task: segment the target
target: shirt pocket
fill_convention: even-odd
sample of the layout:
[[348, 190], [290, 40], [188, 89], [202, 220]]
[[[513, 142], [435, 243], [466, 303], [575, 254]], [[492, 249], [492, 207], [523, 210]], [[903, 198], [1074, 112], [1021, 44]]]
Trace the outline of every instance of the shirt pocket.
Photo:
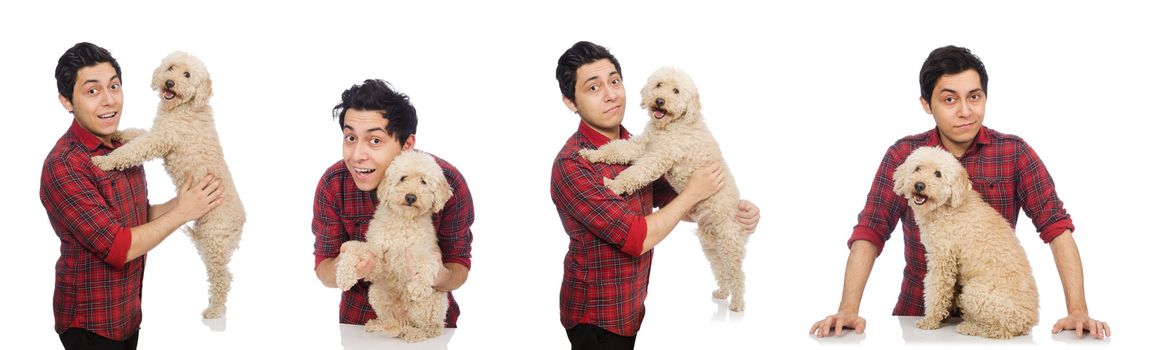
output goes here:
[[983, 199], [989, 204], [997, 209], [1011, 206], [1015, 201], [1016, 196], [1013, 179], [1009, 177], [983, 177], [977, 176], [971, 178], [973, 188], [982, 195]]

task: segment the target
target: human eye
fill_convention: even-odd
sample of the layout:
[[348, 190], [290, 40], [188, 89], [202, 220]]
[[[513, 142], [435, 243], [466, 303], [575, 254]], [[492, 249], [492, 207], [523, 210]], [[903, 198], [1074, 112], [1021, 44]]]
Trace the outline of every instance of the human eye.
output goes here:
[[382, 140], [379, 138], [371, 138], [369, 142], [373, 145], [378, 145], [382, 143]]
[[588, 87], [588, 91], [593, 92], [598, 92], [600, 88], [599, 86], [595, 84]]
[[981, 94], [977, 93], [970, 96], [970, 97], [972, 101], [977, 101], [981, 100], [982, 96]]
[[948, 104], [953, 104], [955, 101], [956, 103], [956, 98], [953, 96], [949, 96], [944, 99], [944, 102]]
[[119, 90], [120, 86], [120, 83], [113, 83], [112, 85], [111, 83], [110, 89], [115, 90]]
[[356, 137], [353, 135], [349, 134], [344, 136], [344, 140], [347, 142], [352, 143], [356, 141]]
[[611, 84], [615, 85], [619, 85], [621, 83], [621, 79], [619, 78], [611, 80]]

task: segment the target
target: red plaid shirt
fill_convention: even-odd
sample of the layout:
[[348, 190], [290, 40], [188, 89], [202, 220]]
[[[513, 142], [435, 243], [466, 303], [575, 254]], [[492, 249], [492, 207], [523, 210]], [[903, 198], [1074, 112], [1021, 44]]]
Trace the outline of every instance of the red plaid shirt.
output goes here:
[[[1021, 207], [1031, 219], [1042, 240], [1047, 243], [1067, 230], [1074, 230], [1073, 224], [1056, 192], [1054, 182], [1037, 154], [1019, 137], [1005, 134], [983, 127], [977, 135], [974, 143], [959, 159], [966, 169], [975, 190], [1014, 227]], [[925, 247], [921, 244], [919, 229], [905, 199], [894, 193], [892, 176], [896, 168], [918, 147], [942, 145], [936, 128], [924, 133], [903, 138], [889, 148], [876, 174], [864, 208], [860, 214], [848, 244], [858, 240], [867, 240], [874, 244], [880, 251], [901, 217], [903, 224], [906, 265], [900, 294], [893, 315], [915, 316], [924, 315], [924, 301], [923, 282], [926, 272]]]
[[131, 243], [131, 228], [147, 223], [149, 206], [144, 169], [140, 165], [123, 171], [104, 171], [93, 165], [90, 157], [107, 154], [121, 143], [115, 143], [113, 148], [103, 145], [99, 139], [74, 121], [67, 132], [61, 137], [47, 156], [42, 169], [40, 197], [52, 227], [61, 242], [59, 258], [57, 262], [53, 304], [56, 332], [61, 333], [70, 328], [81, 328], [113, 340], [123, 340], [136, 333], [140, 326], [142, 285], [145, 255], [126, 263], [127, 253]]
[[[320, 180], [316, 191], [312, 227], [315, 237], [314, 251], [316, 264], [327, 258], [335, 258], [339, 253], [341, 244], [350, 240], [364, 241], [367, 229], [378, 204], [378, 199], [375, 191], [362, 191], [357, 188], [343, 161], [339, 161], [328, 168]], [[470, 227], [474, 220], [474, 208], [470, 192], [465, 180], [459, 171], [449, 163], [435, 156], [454, 193], [443, 209], [432, 216], [444, 263], [459, 263], [470, 269], [472, 234]], [[342, 295], [339, 314], [341, 324], [363, 324], [377, 317], [368, 301], [368, 282], [361, 281]], [[447, 294], [450, 303], [445, 322], [446, 327], [455, 328], [461, 311], [451, 292]]]
[[[602, 178], [613, 178], [629, 166], [588, 162], [577, 153], [581, 149], [593, 149], [610, 142], [608, 138], [596, 132], [585, 123], [581, 123], [578, 131], [571, 136], [555, 158], [551, 180], [551, 194], [564, 228], [570, 239], [569, 249], [564, 260], [564, 272], [560, 296], [561, 322], [566, 329], [582, 324], [590, 324], [623, 336], [634, 336], [639, 329], [645, 312], [644, 303], [647, 293], [652, 255], [652, 250], [643, 254], [642, 249], [647, 230], [645, 216], [651, 213], [656, 203], [666, 203], [676, 194], [664, 180], [660, 180], [629, 195], [619, 196], [604, 186]], [[630, 134], [622, 127], [620, 133], [622, 139], [628, 139]]]

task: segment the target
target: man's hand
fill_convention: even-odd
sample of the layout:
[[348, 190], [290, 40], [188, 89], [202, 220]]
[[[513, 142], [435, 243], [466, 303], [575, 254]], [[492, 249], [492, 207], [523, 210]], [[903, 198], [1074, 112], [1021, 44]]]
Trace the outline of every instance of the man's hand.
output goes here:
[[758, 207], [752, 203], [746, 200], [740, 200], [739, 202], [738, 211], [735, 217], [743, 232], [747, 234], [752, 234], [755, 230], [760, 220], [760, 211]]
[[830, 336], [832, 328], [834, 337], [841, 336], [842, 329], [854, 329], [856, 334], [862, 334], [866, 326], [866, 320], [855, 313], [841, 312], [829, 316], [815, 323], [810, 330], [809, 334], [814, 335], [820, 338]]
[[1085, 313], [1072, 313], [1056, 322], [1052, 330], [1053, 335], [1065, 330], [1075, 330], [1076, 337], [1082, 337], [1085, 330], [1089, 331], [1091, 336], [1099, 339], [1103, 339], [1111, 336], [1111, 331], [1106, 321], [1099, 321], [1091, 318]]

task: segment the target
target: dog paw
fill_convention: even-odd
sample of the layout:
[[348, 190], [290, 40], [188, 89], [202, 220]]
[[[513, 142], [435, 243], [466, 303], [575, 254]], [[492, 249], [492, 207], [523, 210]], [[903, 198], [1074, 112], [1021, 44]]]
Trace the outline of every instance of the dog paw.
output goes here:
[[935, 320], [928, 318], [924, 317], [915, 323], [916, 327], [925, 330], [932, 330], [937, 329], [941, 327], [941, 320]]
[[624, 185], [619, 181], [613, 179], [607, 178], [603, 178], [603, 184], [612, 191], [616, 194], [623, 195], [628, 194], [628, 192]]
[[603, 161], [599, 155], [600, 154], [597, 150], [593, 149], [582, 149], [578, 151], [580, 156], [591, 162], [597, 163]]
[[127, 142], [146, 133], [146, 131], [142, 129], [136, 128], [130, 128], [122, 130], [115, 132], [112, 139], [117, 140], [123, 142]]
[[203, 319], [216, 319], [220, 318], [225, 315], [226, 311], [226, 307], [223, 305], [211, 305], [205, 309], [202, 313]]
[[400, 333], [400, 325], [396, 320], [391, 318], [385, 320], [378, 318], [372, 319], [366, 322], [364, 329], [367, 333], [382, 334], [391, 337], [397, 337]]
[[107, 171], [111, 171], [115, 169], [115, 164], [110, 160], [108, 156], [95, 156], [91, 158], [94, 165], [95, 165], [102, 170]]
[[441, 326], [424, 328], [418, 327], [407, 326], [402, 328], [398, 337], [406, 342], [413, 343], [422, 341], [441, 335]]
[[745, 309], [745, 303], [743, 299], [738, 297], [734, 297], [730, 303], [729, 310], [733, 312], [743, 312]]
[[729, 291], [723, 288], [719, 288], [712, 292], [712, 297], [715, 299], [719, 299], [723, 300], [728, 298], [730, 295]]

